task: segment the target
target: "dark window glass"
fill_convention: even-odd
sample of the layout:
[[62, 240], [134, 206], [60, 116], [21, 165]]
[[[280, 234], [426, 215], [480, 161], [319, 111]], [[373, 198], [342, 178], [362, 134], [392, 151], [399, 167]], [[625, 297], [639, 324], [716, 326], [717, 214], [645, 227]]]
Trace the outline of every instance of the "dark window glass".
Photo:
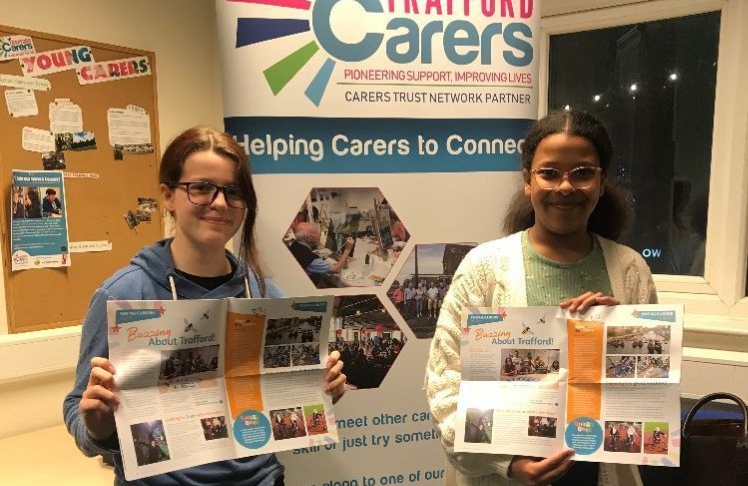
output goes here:
[[552, 36], [550, 44], [549, 109], [568, 106], [593, 113], [603, 121], [610, 131], [614, 148], [614, 157], [608, 177], [627, 188], [636, 219], [625, 242], [643, 255], [655, 274], [703, 275], [719, 33], [720, 14], [716, 12], [680, 18], [577, 33]]

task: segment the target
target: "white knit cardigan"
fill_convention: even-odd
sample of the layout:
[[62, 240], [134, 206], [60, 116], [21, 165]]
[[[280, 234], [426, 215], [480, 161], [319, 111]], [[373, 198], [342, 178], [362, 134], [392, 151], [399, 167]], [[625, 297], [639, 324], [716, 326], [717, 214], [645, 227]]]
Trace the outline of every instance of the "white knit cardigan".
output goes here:
[[[426, 371], [425, 386], [431, 413], [441, 432], [442, 441], [449, 461], [448, 468], [453, 465], [456, 486], [517, 486], [522, 483], [507, 476], [511, 455], [475, 453], [454, 453], [453, 448], [455, 434], [454, 427], [461, 374], [460, 348], [460, 319], [463, 306], [527, 306], [527, 300], [520, 232], [507, 237], [480, 245], [467, 254], [454, 276], [450, 290], [443, 303], [431, 347]], [[650, 270], [643, 258], [632, 249], [596, 235], [602, 249], [614, 296], [623, 304], [657, 303], [657, 296]], [[643, 486], [636, 466], [602, 463], [599, 471], [598, 486]]]

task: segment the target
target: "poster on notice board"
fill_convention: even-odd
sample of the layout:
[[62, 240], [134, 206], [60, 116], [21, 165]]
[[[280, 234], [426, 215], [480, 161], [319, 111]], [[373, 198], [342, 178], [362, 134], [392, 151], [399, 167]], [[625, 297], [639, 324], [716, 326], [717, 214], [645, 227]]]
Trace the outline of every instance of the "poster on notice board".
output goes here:
[[12, 182], [10, 206], [11, 210], [11, 251], [12, 271], [28, 269], [70, 266], [69, 244], [63, 175], [62, 171], [24, 171], [14, 170], [12, 174]]

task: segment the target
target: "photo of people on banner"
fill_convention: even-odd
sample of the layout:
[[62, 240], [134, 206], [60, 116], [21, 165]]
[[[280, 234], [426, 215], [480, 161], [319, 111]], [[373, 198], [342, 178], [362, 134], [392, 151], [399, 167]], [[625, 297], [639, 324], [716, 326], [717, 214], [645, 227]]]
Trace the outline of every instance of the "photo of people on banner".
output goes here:
[[379, 387], [400, 353], [407, 340], [403, 333], [375, 294], [335, 297], [332, 322], [335, 336], [330, 338], [329, 351], [338, 350], [345, 365], [347, 380], [346, 389], [366, 389]]
[[284, 242], [296, 260], [317, 288], [365, 287], [381, 285], [410, 237], [406, 228], [378, 188], [314, 188], [308, 195], [290, 225], [284, 238]]
[[463, 258], [478, 243], [438, 243], [434, 244], [416, 244], [389, 289], [387, 295], [418, 339], [429, 339], [433, 337], [442, 302], [450, 286], [454, 274]]

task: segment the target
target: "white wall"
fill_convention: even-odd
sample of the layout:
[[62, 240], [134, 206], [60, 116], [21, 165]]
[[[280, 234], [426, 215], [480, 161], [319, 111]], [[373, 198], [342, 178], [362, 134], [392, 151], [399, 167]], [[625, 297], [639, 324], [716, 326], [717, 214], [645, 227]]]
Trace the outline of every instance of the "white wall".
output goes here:
[[[0, 25], [27, 29], [155, 52], [160, 143], [162, 150], [171, 138], [189, 126], [205, 124], [221, 128], [223, 123], [215, 5], [212, 0], [129, 0], [125, 1], [77, 0], [58, 1], [54, 0], [0, 0]], [[62, 421], [61, 402], [72, 382], [72, 369], [78, 353], [79, 331], [75, 327], [63, 330], [28, 333], [18, 336], [0, 336], [0, 416], [14, 418], [1, 421], [0, 438], [58, 424]], [[0, 308], [4, 308], [4, 292], [0, 292]], [[0, 321], [6, 321], [3, 310]]]

